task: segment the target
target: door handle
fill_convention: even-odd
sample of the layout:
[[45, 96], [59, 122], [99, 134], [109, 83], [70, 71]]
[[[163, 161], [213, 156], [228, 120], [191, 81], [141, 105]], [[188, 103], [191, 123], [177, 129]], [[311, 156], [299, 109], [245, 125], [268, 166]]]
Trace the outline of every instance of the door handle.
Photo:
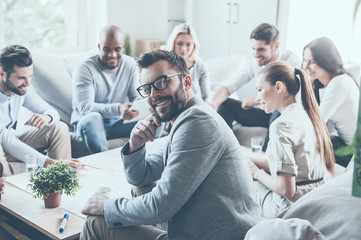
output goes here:
[[225, 16], [225, 21], [226, 23], [230, 23], [231, 21], [231, 15], [232, 7], [230, 2], [228, 2], [226, 3]]
[[237, 3], [233, 3], [231, 18], [232, 16], [232, 23], [234, 24], [238, 24], [239, 20], [239, 4]]

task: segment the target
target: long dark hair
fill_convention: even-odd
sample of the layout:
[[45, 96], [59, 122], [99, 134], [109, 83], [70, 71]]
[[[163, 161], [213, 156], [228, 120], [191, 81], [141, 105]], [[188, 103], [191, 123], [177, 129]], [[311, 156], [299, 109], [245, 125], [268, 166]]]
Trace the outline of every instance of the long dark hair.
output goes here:
[[[348, 74], [344, 68], [342, 59], [338, 50], [336, 46], [333, 41], [326, 37], [321, 37], [312, 41], [304, 47], [303, 52], [307, 49], [311, 51], [313, 58], [317, 65], [324, 69], [327, 73], [337, 76], [343, 74]], [[324, 87], [322, 83], [317, 79], [314, 82], [313, 88], [316, 96], [317, 102], [320, 103], [319, 94], [319, 89]], [[356, 85], [358, 86], [357, 81], [349, 74], [350, 77], [354, 80]]]
[[316, 99], [310, 82], [307, 78], [306, 73], [302, 70], [294, 67], [287, 62], [279, 61], [268, 63], [266, 66], [260, 73], [264, 78], [268, 82], [273, 86], [279, 81], [284, 83], [286, 85], [287, 91], [291, 96], [296, 96], [301, 87], [301, 97], [303, 106], [309, 117], [312, 123], [317, 141], [320, 154], [329, 172], [333, 174], [334, 168], [334, 162], [335, 162], [332, 145], [328, 131], [319, 111]]

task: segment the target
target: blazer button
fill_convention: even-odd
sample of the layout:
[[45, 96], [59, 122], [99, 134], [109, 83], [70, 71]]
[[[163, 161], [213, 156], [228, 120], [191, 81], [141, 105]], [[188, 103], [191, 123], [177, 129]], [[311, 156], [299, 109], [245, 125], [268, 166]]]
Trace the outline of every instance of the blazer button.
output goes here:
[[114, 221], [113, 226], [118, 227], [123, 225], [122, 222], [115, 222]]

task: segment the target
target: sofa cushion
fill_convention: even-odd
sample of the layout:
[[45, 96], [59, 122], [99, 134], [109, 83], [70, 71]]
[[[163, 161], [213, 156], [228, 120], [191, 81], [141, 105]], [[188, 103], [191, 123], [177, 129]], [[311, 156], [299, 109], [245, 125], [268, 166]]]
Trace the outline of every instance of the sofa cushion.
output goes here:
[[245, 240], [259, 240], [263, 239], [272, 240], [281, 240], [279, 239], [288, 240], [326, 240], [326, 237], [313, 227], [309, 221], [301, 219], [268, 219], [259, 222], [246, 233]]
[[347, 171], [341, 175], [330, 180], [321, 186], [313, 190], [298, 200], [282, 213], [280, 217], [284, 219], [299, 218], [307, 220], [324, 235], [330, 240], [347, 239], [360, 239], [361, 207], [361, 198], [354, 197], [351, 195], [353, 171]]
[[78, 64], [82, 60], [96, 54], [94, 49], [83, 53], [67, 55], [61, 55], [34, 50], [31, 50], [34, 64], [34, 73], [31, 84], [39, 95], [55, 108], [59, 113], [61, 120], [69, 125], [72, 111], [72, 73], [74, 66]]

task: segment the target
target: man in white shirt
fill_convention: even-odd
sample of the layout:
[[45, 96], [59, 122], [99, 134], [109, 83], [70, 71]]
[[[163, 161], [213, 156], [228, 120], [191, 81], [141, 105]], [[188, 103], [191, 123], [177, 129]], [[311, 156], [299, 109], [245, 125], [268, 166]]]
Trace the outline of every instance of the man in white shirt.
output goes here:
[[[33, 62], [30, 52], [25, 47], [18, 45], [11, 45], [2, 50], [0, 56], [0, 109], [1, 113], [0, 117], [1, 145], [4, 150], [0, 149], [1, 162], [3, 166], [3, 176], [15, 174], [25, 171], [25, 155], [32, 154], [37, 156], [38, 165], [45, 167], [55, 159], [71, 159], [71, 151], [70, 138], [67, 125], [59, 121], [60, 117], [56, 110], [43, 100], [30, 85], [32, 74], [33, 76]], [[31, 129], [17, 136], [15, 130], [21, 107], [24, 107], [34, 113], [24, 125], [32, 126]], [[35, 150], [43, 151], [48, 150], [48, 156], [44, 155]]]
[[[279, 50], [279, 31], [274, 25], [263, 23], [256, 27], [250, 35], [254, 58], [248, 61], [243, 71], [236, 81], [220, 87], [215, 94], [211, 102], [211, 106], [222, 116], [231, 128], [234, 120], [243, 125], [244, 126], [259, 126], [268, 128], [272, 121], [278, 117], [280, 113], [276, 112], [267, 115], [261, 108], [255, 107], [259, 104], [256, 100], [255, 96], [248, 96], [241, 101], [229, 98], [230, 95], [235, 92], [243, 85], [257, 77], [258, 74], [264, 66], [273, 61], [286, 61], [295, 67], [301, 67], [301, 60], [295, 54], [288, 50], [282, 51]], [[263, 152], [267, 148], [268, 138], [268, 133], [263, 148]]]

